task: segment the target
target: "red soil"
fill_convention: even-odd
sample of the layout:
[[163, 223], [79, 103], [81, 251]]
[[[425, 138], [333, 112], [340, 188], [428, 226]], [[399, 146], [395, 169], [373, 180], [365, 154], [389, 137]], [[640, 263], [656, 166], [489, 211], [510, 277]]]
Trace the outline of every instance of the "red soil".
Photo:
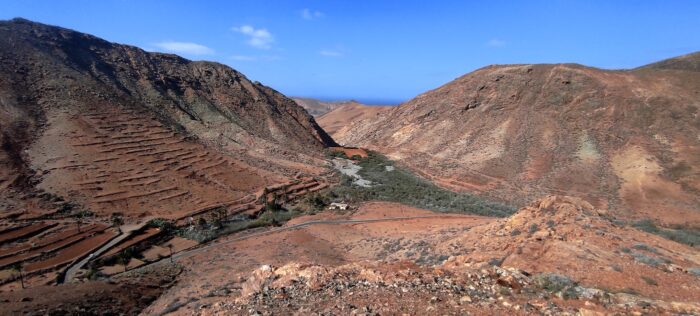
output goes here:
[[105, 230], [107, 226], [101, 225], [92, 225], [81, 229], [83, 232], [67, 238], [63, 238], [54, 242], [38, 248], [34, 248], [30, 251], [1, 259], [0, 260], [0, 267], [32, 259], [41, 255], [56, 252], [56, 251], [63, 252], [63, 248], [70, 246]]
[[330, 147], [330, 149], [334, 152], [343, 152], [346, 156], [351, 158], [352, 157], [356, 155], [357, 155], [364, 158], [368, 157], [367, 153], [364, 149], [360, 148], [346, 147]]
[[54, 226], [56, 224], [47, 223], [43, 222], [41, 223], [33, 224], [22, 228], [8, 231], [0, 235], [0, 243], [3, 243], [15, 240], [24, 237], [28, 235], [34, 234], [46, 229]]
[[106, 242], [117, 235], [117, 233], [112, 231], [109, 231], [102, 233], [81, 241], [61, 251], [55, 256], [45, 260], [31, 263], [26, 265], [24, 269], [28, 272], [32, 272], [42, 270], [49, 269], [64, 265], [74, 261], [79, 258], [88, 254], [99, 247]]
[[122, 241], [111, 249], [99, 257], [101, 258], [105, 258], [116, 254], [121, 251], [148, 239], [160, 233], [162, 231], [157, 228], [148, 228], [143, 232], [137, 235], [133, 235], [133, 236], [127, 239]]
[[[90, 231], [99, 226], [95, 225], [89, 225], [81, 228], [79, 232], [77, 228], [62, 230], [66, 226], [59, 227], [59, 230], [49, 232], [40, 238], [34, 238], [13, 247], [10, 247], [0, 250], [0, 257], [4, 257], [13, 254], [27, 250], [42, 247], [57, 242], [80, 233]], [[75, 225], [71, 225], [72, 228]]]

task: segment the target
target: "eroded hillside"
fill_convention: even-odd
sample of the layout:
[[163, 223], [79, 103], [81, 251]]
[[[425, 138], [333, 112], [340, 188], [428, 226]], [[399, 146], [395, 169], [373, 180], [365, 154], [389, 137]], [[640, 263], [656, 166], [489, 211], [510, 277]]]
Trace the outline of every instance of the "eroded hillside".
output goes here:
[[[124, 253], [150, 250], [150, 260], [158, 260], [164, 251], [178, 251], [198, 243], [176, 236], [170, 227], [209, 220], [218, 223], [231, 217], [253, 218], [264, 208], [269, 194], [284, 194], [289, 201], [325, 187], [322, 174], [327, 172], [324, 150], [335, 143], [316, 123], [312, 117], [292, 100], [228, 67], [217, 63], [187, 60], [178, 56], [146, 52], [135, 47], [111, 43], [87, 34], [19, 19], [0, 22], [0, 292], [14, 291], [25, 285], [33, 287], [73, 281], [75, 276], [94, 268], [97, 259], [107, 262]], [[137, 262], [124, 264], [134, 267], [144, 264], [147, 258]], [[143, 308], [145, 301], [135, 303]]]
[[[16, 19], [0, 23], [0, 98], [2, 110], [2, 188], [30, 198], [45, 192], [79, 204], [101, 215], [117, 212], [142, 216], [177, 217], [200, 207], [237, 200], [267, 185], [278, 183], [299, 173], [322, 173], [322, 149], [334, 142], [306, 112], [291, 100], [263, 85], [249, 81], [240, 73], [223, 65], [209, 62], [192, 62], [173, 55], [149, 53], [134, 47], [110, 43], [92, 36], [61, 28]], [[11, 198], [2, 216], [29, 216], [14, 211], [32, 207], [15, 205]]]
[[370, 121], [376, 118], [379, 114], [390, 109], [392, 106], [382, 106], [366, 105], [355, 102], [350, 102], [331, 110], [317, 117], [318, 124], [335, 139], [345, 139], [347, 135], [351, 135], [355, 132], [351, 129], [355, 126], [361, 126], [365, 120]]
[[445, 187], [475, 192], [518, 205], [547, 194], [568, 194], [583, 197], [598, 207], [608, 208], [627, 218], [650, 218], [665, 224], [700, 225], [700, 132], [700, 75], [695, 66], [700, 55], [694, 54], [629, 71], [609, 71], [571, 64], [490, 66], [475, 71], [368, 120], [345, 127], [351, 132], [336, 138], [340, 143], [371, 148], [386, 154]]

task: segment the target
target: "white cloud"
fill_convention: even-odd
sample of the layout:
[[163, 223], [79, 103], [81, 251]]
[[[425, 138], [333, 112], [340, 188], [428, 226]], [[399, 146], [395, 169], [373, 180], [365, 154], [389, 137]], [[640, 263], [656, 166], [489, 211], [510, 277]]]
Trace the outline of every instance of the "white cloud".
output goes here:
[[502, 40], [494, 38], [494, 39], [489, 40], [486, 44], [487, 46], [494, 47], [502, 47], [506, 45], [506, 42]]
[[274, 41], [272, 34], [266, 29], [262, 28], [260, 29], [256, 29], [252, 26], [248, 25], [244, 25], [239, 27], [233, 27], [232, 30], [236, 32], [240, 33], [248, 37], [247, 44], [253, 47], [261, 49], [269, 49]]
[[319, 53], [320, 55], [328, 57], [342, 57], [343, 55], [343, 53], [339, 51], [335, 50], [321, 50]]
[[321, 18], [325, 16], [325, 14], [319, 11], [306, 8], [301, 11], [301, 15], [303, 19], [310, 20]]
[[159, 49], [168, 52], [187, 55], [209, 55], [214, 54], [214, 50], [208, 47], [195, 43], [189, 42], [165, 41], [164, 42], [154, 43], [153, 45]]

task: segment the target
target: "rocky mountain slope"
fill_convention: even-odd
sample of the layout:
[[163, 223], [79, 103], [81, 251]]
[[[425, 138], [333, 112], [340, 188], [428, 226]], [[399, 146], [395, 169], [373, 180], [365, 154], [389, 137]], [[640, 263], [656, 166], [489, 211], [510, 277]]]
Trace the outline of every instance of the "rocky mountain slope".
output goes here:
[[307, 110], [308, 113], [315, 117], [317, 117], [353, 101], [339, 101], [335, 102], [331, 101], [322, 101], [317, 99], [300, 97], [292, 97], [293, 100], [300, 106]]
[[340, 143], [377, 149], [446, 187], [476, 192], [519, 205], [548, 194], [568, 194], [582, 197], [599, 207], [610, 209], [627, 218], [652, 218], [661, 223], [700, 226], [700, 73], [697, 66], [700, 61], [700, 52], [629, 70], [603, 70], [575, 64], [507, 65], [490, 66], [475, 71], [368, 120], [345, 127], [352, 132], [338, 137]]
[[[190, 274], [147, 309], [147, 313], [166, 311], [179, 315], [200, 314], [272, 313], [325, 314], [377, 313], [382, 314], [415, 313], [457, 315], [466, 313], [563, 314], [597, 315], [603, 313], [694, 314], [700, 312], [699, 297], [700, 260], [696, 249], [616, 223], [611, 214], [580, 199], [566, 196], [550, 196], [531, 203], [510, 217], [502, 219], [457, 215], [447, 218], [430, 218], [390, 221], [391, 217], [424, 215], [430, 213], [398, 205], [370, 203], [360, 207], [350, 218], [354, 219], [385, 218], [381, 223], [355, 222], [351, 225], [316, 225], [231, 243], [222, 240], [221, 247], [180, 260]], [[306, 220], [329, 220], [335, 218], [332, 214], [319, 214]], [[261, 244], [276, 245], [277, 250], [260, 251]]]
[[351, 101], [322, 115], [317, 117], [318, 124], [335, 139], [344, 139], [347, 134], [352, 134], [351, 126], [362, 125], [364, 120], [372, 120], [380, 113], [388, 110], [392, 108], [391, 106], [371, 106], [358, 103], [359, 102]]
[[292, 100], [262, 84], [249, 81], [243, 74], [218, 63], [188, 60], [174, 55], [146, 52], [135, 47], [116, 44], [79, 32], [20, 19], [0, 22], [0, 161], [0, 191], [6, 199], [2, 201], [3, 217], [31, 217], [83, 208], [102, 216], [117, 212], [148, 217], [176, 217], [200, 208], [240, 200], [267, 185], [283, 182], [299, 173], [316, 174], [323, 172], [323, 148], [335, 143], [307, 113]]

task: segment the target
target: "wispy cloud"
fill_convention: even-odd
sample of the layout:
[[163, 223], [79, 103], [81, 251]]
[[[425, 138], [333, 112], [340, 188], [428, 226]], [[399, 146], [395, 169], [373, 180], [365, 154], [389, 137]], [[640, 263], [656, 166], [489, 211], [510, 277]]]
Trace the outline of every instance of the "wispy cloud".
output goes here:
[[208, 47], [196, 43], [188, 42], [165, 41], [152, 44], [158, 49], [163, 51], [168, 52], [187, 55], [209, 55], [214, 54], [214, 50]]
[[306, 20], [312, 20], [324, 17], [325, 15], [324, 13], [316, 10], [313, 10], [306, 8], [301, 11], [301, 17]]
[[344, 55], [341, 51], [335, 50], [321, 50], [319, 53], [320, 55], [328, 57], [341, 57]]
[[244, 25], [239, 27], [233, 27], [232, 30], [236, 32], [240, 33], [248, 37], [247, 44], [253, 47], [261, 49], [270, 49], [273, 42], [274, 42], [274, 38], [270, 32], [266, 29], [262, 28], [256, 29], [252, 26], [248, 25]]
[[504, 47], [506, 44], [506, 42], [502, 40], [496, 38], [489, 40], [486, 44], [487, 46], [494, 47]]

